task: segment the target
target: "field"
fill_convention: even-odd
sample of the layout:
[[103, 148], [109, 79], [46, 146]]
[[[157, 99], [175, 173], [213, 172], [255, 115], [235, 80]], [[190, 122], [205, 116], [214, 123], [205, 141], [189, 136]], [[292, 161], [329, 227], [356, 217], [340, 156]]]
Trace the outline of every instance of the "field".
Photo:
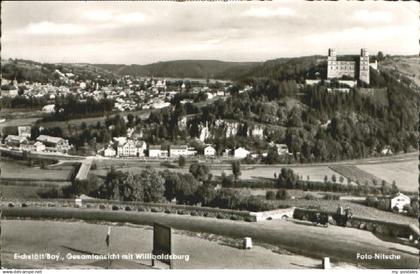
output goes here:
[[374, 175], [392, 184], [392, 181], [396, 181], [397, 186], [402, 190], [409, 191], [418, 191], [418, 173], [418, 161], [409, 161], [411, 162], [397, 163], [386, 163], [382, 164], [362, 165], [356, 165], [359, 169]]
[[24, 161], [12, 160], [1, 158], [1, 163], [0, 192], [4, 199], [29, 199], [40, 198], [38, 193], [47, 191], [51, 189], [63, 186], [70, 183], [70, 177], [74, 168], [73, 165], [68, 164], [51, 167], [46, 167], [49, 169], [42, 169], [39, 167], [29, 167]]
[[420, 77], [418, 73], [420, 70], [420, 58], [417, 56], [406, 56], [402, 57], [392, 57], [392, 59], [387, 59], [383, 62], [380, 63], [380, 67], [378, 68], [392, 71], [396, 70], [401, 74], [405, 76], [415, 82], [417, 86], [420, 86]]
[[373, 181], [375, 180], [379, 186], [381, 183], [381, 179], [373, 175], [358, 168], [357, 166], [353, 165], [337, 165], [335, 166], [330, 166], [331, 170], [332, 169], [346, 178], [347, 178], [354, 182], [358, 182], [362, 184], [367, 183], [373, 186]]
[[0, 166], [1, 168], [1, 178], [25, 179], [38, 180], [50, 180], [65, 181], [69, 180], [70, 173], [73, 168], [71, 165], [64, 165], [59, 168], [49, 169], [42, 169], [39, 167], [29, 167], [24, 161], [10, 160], [2, 158]]

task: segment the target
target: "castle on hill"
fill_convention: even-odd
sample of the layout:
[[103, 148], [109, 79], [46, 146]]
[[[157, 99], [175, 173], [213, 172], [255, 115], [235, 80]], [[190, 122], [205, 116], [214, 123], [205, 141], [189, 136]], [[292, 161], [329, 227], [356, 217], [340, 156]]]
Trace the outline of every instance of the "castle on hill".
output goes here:
[[335, 49], [330, 48], [328, 51], [327, 77], [327, 79], [338, 78], [345, 76], [362, 81], [369, 85], [370, 81], [369, 74], [370, 67], [377, 68], [377, 62], [369, 63], [369, 54], [366, 48], [362, 48], [360, 54], [357, 58], [348, 58], [345, 60], [341, 60], [344, 58], [338, 58], [337, 54]]

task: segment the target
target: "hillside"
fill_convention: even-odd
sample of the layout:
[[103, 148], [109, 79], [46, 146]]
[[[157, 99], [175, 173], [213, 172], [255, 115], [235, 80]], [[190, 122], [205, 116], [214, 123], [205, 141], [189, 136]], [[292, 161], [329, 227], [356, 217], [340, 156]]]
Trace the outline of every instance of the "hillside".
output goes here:
[[145, 65], [120, 65], [96, 64], [95, 66], [108, 70], [121, 76], [123, 75], [146, 76], [162, 77], [185, 78], [202, 78], [225, 79], [229, 79], [248, 71], [260, 63], [254, 62], [226, 62], [214, 60], [178, 60], [174, 61], [161, 62]]
[[415, 83], [420, 88], [420, 56], [391, 56], [393, 57], [388, 57], [380, 63], [380, 69], [392, 72], [396, 72], [398, 76], [402, 76], [407, 78]]
[[114, 78], [116, 75], [108, 70], [90, 64], [82, 63], [75, 63], [71, 64], [67, 63], [58, 63], [54, 64], [46, 63], [41, 63], [28, 60], [14, 59], [5, 60], [1, 60], [2, 65], [1, 68], [2, 76], [6, 79], [12, 79], [16, 78], [18, 82], [24, 81], [25, 80], [44, 83], [51, 82], [57, 79], [56, 69], [62, 73], [72, 73], [76, 75], [79, 80], [86, 80], [88, 79], [93, 80], [99, 76], [104, 79]]

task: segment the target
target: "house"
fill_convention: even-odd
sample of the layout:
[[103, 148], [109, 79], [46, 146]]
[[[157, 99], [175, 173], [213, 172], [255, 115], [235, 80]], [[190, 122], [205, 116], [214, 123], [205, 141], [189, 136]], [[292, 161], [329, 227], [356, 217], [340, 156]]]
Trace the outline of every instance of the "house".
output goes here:
[[237, 158], [246, 158], [250, 153], [251, 152], [247, 150], [244, 148], [240, 147], [234, 150], [234, 157]]
[[394, 211], [402, 212], [405, 205], [410, 205], [411, 201], [411, 199], [407, 196], [401, 193], [397, 193], [390, 201], [390, 208], [393, 212]]
[[54, 152], [60, 152], [67, 153], [68, 151], [71, 147], [69, 144], [68, 140], [59, 137], [55, 137], [46, 135], [41, 135], [35, 140], [42, 143], [45, 145], [47, 151]]
[[275, 147], [276, 145], [278, 155], [285, 155], [290, 154], [289, 149], [288, 151], [288, 146], [285, 144], [275, 144]]
[[161, 146], [159, 145], [149, 145], [149, 149], [148, 150], [150, 159], [151, 158], [167, 158], [168, 156], [168, 151], [166, 150], [161, 149]]
[[5, 139], [4, 141], [6, 145], [11, 146], [20, 147], [21, 144], [28, 142], [27, 138], [23, 136], [12, 135], [8, 135]]
[[175, 146], [171, 146], [170, 149], [169, 153], [170, 157], [187, 156], [188, 154], [188, 149], [187, 145], [173, 145]]
[[120, 157], [136, 157], [137, 155], [137, 148], [135, 142], [132, 140], [128, 140], [127, 142], [123, 144], [119, 143], [117, 147], [117, 156]]
[[47, 113], [51, 113], [55, 112], [55, 104], [48, 104], [50, 105], [46, 105], [42, 108], [42, 112]]
[[104, 157], [115, 157], [117, 153], [115, 149], [111, 146], [109, 146], [103, 151]]
[[390, 146], [386, 146], [381, 150], [381, 154], [384, 155], [391, 155], [393, 154], [392, 149]]
[[36, 142], [24, 143], [20, 145], [21, 150], [25, 151], [34, 152], [40, 152], [45, 151], [46, 148], [44, 144], [38, 141]]
[[145, 141], [137, 141], [136, 144], [137, 152], [137, 156], [139, 157], [143, 157], [145, 156], [145, 152], [147, 148], [147, 145]]
[[209, 145], [210, 146], [205, 147], [204, 150], [204, 156], [210, 157], [214, 157], [216, 155], [216, 151], [214, 147], [213, 149], [213, 147]]
[[18, 135], [21, 136], [29, 138], [31, 137], [31, 127], [29, 126], [18, 126]]

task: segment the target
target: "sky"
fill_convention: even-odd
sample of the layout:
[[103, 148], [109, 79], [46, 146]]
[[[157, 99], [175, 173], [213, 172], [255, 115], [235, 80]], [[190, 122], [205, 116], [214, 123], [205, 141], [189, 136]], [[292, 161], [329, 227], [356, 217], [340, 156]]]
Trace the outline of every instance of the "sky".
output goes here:
[[375, 54], [380, 50], [387, 54], [410, 55], [419, 54], [419, 4], [415, 2], [353, 1], [328, 2], [322, 1], [312, 2], [293, 0], [266, 2], [125, 2], [72, 1], [68, 2], [17, 1], [1, 3], [2, 58], [15, 58], [28, 59], [40, 62], [106, 63], [123, 64], [146, 64], [160, 61], [190, 59], [207, 59], [227, 61], [261, 61], [284, 57], [304, 56], [317, 54], [326, 55], [328, 48], [336, 48], [338, 54], [359, 54], [360, 48], [365, 47], [370, 53]]

